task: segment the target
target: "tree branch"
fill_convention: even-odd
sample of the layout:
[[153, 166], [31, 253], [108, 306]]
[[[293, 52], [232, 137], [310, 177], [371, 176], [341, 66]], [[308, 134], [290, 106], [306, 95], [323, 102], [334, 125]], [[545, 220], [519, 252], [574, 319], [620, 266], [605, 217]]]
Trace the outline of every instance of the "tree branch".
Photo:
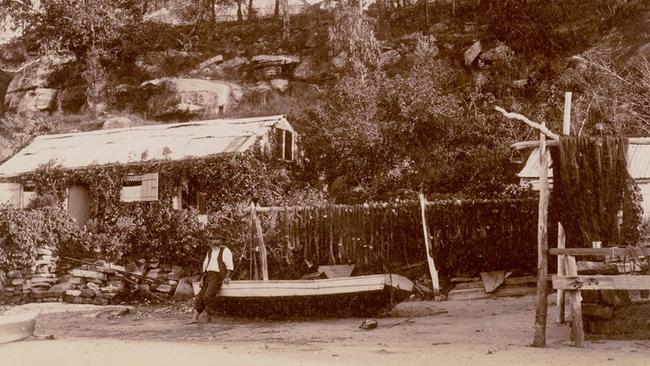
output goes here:
[[499, 106], [495, 106], [495, 110], [503, 114], [505, 117], [519, 120], [538, 130], [545, 135], [550, 138], [554, 140], [559, 140], [559, 135], [553, 132], [546, 127], [538, 123], [532, 121], [526, 117], [520, 114], [509, 112]]
[[0, 66], [0, 71], [7, 73], [15, 73], [22, 72], [25, 68], [38, 61], [40, 60], [37, 58], [27, 62], [26, 62], [16, 68], [6, 68], [2, 66]]

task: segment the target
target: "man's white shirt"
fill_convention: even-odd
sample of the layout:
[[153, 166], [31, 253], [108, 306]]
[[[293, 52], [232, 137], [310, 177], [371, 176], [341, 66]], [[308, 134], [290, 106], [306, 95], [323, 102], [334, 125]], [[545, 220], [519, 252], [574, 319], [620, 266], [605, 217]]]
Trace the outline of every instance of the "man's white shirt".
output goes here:
[[[220, 248], [212, 249], [211, 257], [208, 254], [204, 260], [203, 267], [205, 271], [212, 271], [219, 272], [218, 258], [220, 250], [222, 249], [224, 250], [222, 259], [224, 263], [227, 270], [233, 271], [234, 269], [232, 254], [231, 250], [226, 247], [218, 247]], [[209, 257], [210, 259], [209, 264], [208, 261]]]

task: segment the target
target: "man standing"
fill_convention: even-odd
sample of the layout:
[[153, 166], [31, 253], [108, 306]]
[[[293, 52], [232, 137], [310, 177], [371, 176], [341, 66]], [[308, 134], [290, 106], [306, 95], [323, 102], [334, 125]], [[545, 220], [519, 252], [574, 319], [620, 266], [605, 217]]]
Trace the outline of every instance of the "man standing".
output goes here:
[[[203, 263], [203, 275], [201, 289], [196, 297], [192, 319], [186, 324], [194, 324], [198, 323], [198, 317], [204, 310], [212, 308], [216, 299], [216, 295], [221, 289], [222, 283], [229, 284], [231, 272], [234, 270], [232, 254], [231, 250], [224, 245], [225, 239], [221, 234], [213, 234], [209, 241], [210, 248]], [[210, 322], [209, 310], [207, 320]]]

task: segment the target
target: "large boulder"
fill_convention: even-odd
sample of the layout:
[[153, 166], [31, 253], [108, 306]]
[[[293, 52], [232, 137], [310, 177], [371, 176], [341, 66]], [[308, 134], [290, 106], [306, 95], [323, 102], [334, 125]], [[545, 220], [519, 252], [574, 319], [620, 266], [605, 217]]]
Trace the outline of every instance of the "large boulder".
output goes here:
[[105, 120], [102, 125], [102, 129], [106, 129], [125, 128], [131, 127], [131, 122], [129, 118], [125, 117], [115, 116], [117, 117], [111, 117]]
[[288, 71], [296, 65], [300, 63], [300, 59], [296, 56], [286, 55], [258, 55], [251, 58], [251, 63], [255, 71], [255, 77], [259, 79], [267, 79], [265, 80], [275, 79], [286, 76]]
[[156, 118], [166, 118], [181, 115], [214, 114], [229, 110], [243, 95], [243, 88], [239, 85], [231, 82], [197, 79], [175, 78], [169, 77], [146, 81], [140, 87], [149, 91], [148, 108], [150, 115]]
[[50, 111], [54, 109], [56, 105], [56, 99], [58, 91], [57, 89], [47, 88], [37, 88], [35, 89], [29, 90], [22, 92], [7, 93], [5, 97], [5, 104], [8, 109], [19, 113], [34, 112], [41, 112]]
[[68, 56], [62, 56], [58, 57], [46, 57], [31, 61], [24, 66], [20, 71], [16, 73], [12, 80], [9, 84], [6, 91], [4, 103], [8, 110], [20, 113], [29, 113], [46, 111], [50, 111], [54, 109], [56, 105], [57, 90], [51, 87], [49, 80], [50, 75], [61, 68], [65, 64], [72, 61], [74, 57]]
[[480, 41], [475, 41], [464, 53], [464, 61], [466, 66], [470, 66], [479, 55], [480, 54], [482, 50], [481, 43]]

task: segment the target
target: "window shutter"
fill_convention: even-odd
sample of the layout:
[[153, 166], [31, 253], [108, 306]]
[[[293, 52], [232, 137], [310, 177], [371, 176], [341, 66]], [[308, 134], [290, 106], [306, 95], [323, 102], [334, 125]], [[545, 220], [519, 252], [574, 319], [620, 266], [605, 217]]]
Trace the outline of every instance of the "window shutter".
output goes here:
[[143, 201], [158, 201], [158, 173], [150, 173], [142, 175], [142, 190], [140, 200]]
[[21, 184], [17, 183], [0, 183], [0, 203], [10, 204], [16, 207], [20, 207], [21, 203], [21, 195], [22, 189]]

